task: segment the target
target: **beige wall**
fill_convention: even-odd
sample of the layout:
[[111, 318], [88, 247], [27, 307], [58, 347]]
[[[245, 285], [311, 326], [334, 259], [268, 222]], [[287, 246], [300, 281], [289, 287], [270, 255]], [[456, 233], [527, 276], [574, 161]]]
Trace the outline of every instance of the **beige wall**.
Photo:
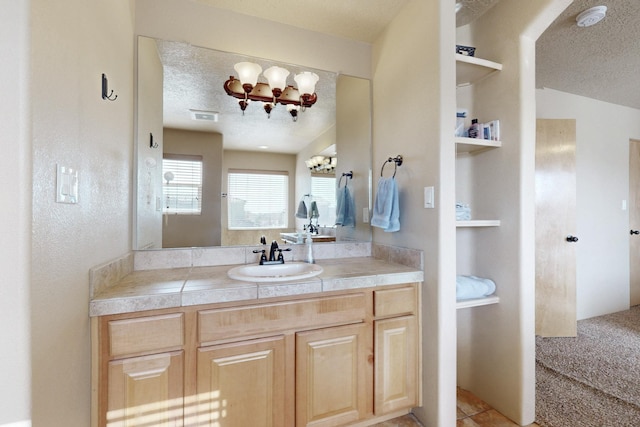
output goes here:
[[[454, 3], [448, 1], [432, 2], [415, 0], [408, 3], [374, 45], [373, 72], [373, 151], [374, 195], [381, 165], [388, 157], [403, 156], [404, 162], [395, 176], [400, 192], [400, 232], [389, 233], [374, 227], [373, 242], [424, 250], [425, 280], [423, 291], [423, 407], [415, 411], [427, 426], [455, 426], [455, 288], [451, 285], [455, 279], [455, 219], [452, 130], [455, 123], [455, 69], [451, 50], [455, 39]], [[426, 185], [436, 188], [436, 209], [424, 209], [423, 189]], [[411, 86], [411, 93], [404, 96], [407, 82], [420, 82]]]
[[[88, 311], [89, 292], [88, 269], [127, 253], [131, 247], [133, 119], [133, 32], [130, 0], [87, 3], [83, 0], [65, 0], [59, 1], [33, 0], [31, 4], [31, 121], [33, 152], [31, 299], [32, 399], [32, 419], [35, 426], [60, 427], [88, 427], [90, 420], [90, 325]], [[79, 204], [55, 203], [55, 181], [56, 163], [79, 169]], [[101, 99], [101, 73], [108, 75], [110, 89], [119, 97], [113, 102]]]
[[247, 245], [258, 244], [262, 235], [266, 236], [268, 242], [275, 240], [280, 241], [280, 232], [288, 231], [294, 227], [295, 203], [295, 186], [296, 156], [291, 154], [268, 153], [234, 150], [225, 150], [222, 168], [222, 183], [223, 192], [227, 193], [227, 176], [229, 169], [252, 169], [278, 171], [286, 171], [289, 175], [289, 217], [288, 221], [289, 227], [285, 229], [263, 230], [227, 230], [228, 214], [227, 198], [223, 198], [222, 205], [222, 226], [223, 230], [222, 245]]
[[217, 246], [221, 245], [221, 228], [220, 224], [221, 208], [222, 165], [223, 161], [222, 135], [217, 133], [199, 132], [164, 128], [164, 153], [179, 154], [201, 155], [203, 160], [203, 190], [202, 215], [171, 215], [165, 216], [162, 222], [162, 237], [163, 247], [169, 248], [182, 247], [196, 247]]
[[0, 143], [2, 154], [0, 158], [0, 180], [5, 184], [0, 191], [3, 200], [8, 203], [6, 208], [0, 211], [0, 234], [3, 246], [0, 266], [3, 276], [0, 292], [0, 346], [3, 350], [0, 357], [0, 425], [15, 423], [15, 427], [28, 427], [30, 423], [30, 368], [31, 358], [29, 338], [29, 304], [31, 225], [31, 152], [29, 113], [29, 28], [28, 24], [29, 2], [18, 0], [1, 0], [2, 13], [0, 17], [0, 92], [2, 96], [0, 103], [0, 113], [5, 119], [0, 121]]
[[548, 89], [536, 91], [537, 118], [576, 118], [576, 171], [577, 209], [576, 213], [577, 227], [576, 234], [580, 239], [577, 254], [576, 272], [577, 278], [577, 318], [582, 319], [627, 309], [629, 304], [629, 212], [621, 207], [624, 200], [629, 200], [629, 139], [640, 139], [640, 110], [612, 104]]

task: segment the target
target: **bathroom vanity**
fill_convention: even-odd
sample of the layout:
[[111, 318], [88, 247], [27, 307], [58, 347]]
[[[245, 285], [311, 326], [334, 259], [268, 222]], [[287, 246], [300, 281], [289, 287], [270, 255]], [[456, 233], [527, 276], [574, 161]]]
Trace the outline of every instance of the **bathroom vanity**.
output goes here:
[[420, 285], [423, 279], [423, 271], [369, 257], [321, 260], [322, 275], [300, 281], [253, 283], [229, 279], [226, 272], [231, 266], [197, 267], [134, 272], [94, 297], [90, 305], [92, 313], [94, 426], [160, 425], [165, 426], [316, 426], [369, 425], [404, 414], [420, 403]]

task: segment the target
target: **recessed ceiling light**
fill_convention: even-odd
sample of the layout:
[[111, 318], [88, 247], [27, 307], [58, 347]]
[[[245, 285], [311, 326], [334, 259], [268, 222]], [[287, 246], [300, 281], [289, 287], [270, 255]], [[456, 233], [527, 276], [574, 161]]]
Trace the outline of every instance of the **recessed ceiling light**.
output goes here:
[[599, 22], [606, 16], [607, 6], [595, 6], [580, 13], [576, 18], [577, 25], [580, 27], [588, 27], [593, 25]]
[[260, 145], [262, 146], [258, 146], [257, 148], [262, 149], [268, 149], [269, 147], [265, 145]]
[[190, 109], [191, 118], [194, 120], [198, 120], [218, 122], [219, 114], [217, 111], [213, 111], [201, 110]]

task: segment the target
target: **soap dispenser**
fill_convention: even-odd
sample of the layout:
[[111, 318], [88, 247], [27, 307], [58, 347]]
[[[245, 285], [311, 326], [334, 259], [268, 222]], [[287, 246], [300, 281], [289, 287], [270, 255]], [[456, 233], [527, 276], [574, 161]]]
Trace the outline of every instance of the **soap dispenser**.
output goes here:
[[307, 263], [314, 264], [315, 262], [313, 255], [313, 249], [312, 245], [313, 241], [312, 238], [311, 233], [307, 233], [306, 242], [306, 255], [305, 262]]

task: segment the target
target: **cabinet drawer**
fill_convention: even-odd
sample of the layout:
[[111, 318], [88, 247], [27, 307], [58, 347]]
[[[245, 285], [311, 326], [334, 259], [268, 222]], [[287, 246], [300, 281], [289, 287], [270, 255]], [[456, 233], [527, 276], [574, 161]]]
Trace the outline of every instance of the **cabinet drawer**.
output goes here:
[[416, 286], [409, 286], [407, 287], [379, 290], [374, 291], [374, 316], [379, 317], [407, 314], [414, 314], [417, 306]]
[[180, 313], [120, 320], [109, 321], [110, 357], [115, 358], [127, 355], [144, 353], [174, 349], [184, 345], [184, 315]]
[[288, 330], [350, 323], [363, 320], [366, 316], [366, 299], [364, 293], [360, 293], [345, 296], [321, 298], [236, 308], [206, 310], [198, 312], [198, 336], [200, 344], [220, 340], [226, 340], [238, 337], [258, 336], [262, 334]]

